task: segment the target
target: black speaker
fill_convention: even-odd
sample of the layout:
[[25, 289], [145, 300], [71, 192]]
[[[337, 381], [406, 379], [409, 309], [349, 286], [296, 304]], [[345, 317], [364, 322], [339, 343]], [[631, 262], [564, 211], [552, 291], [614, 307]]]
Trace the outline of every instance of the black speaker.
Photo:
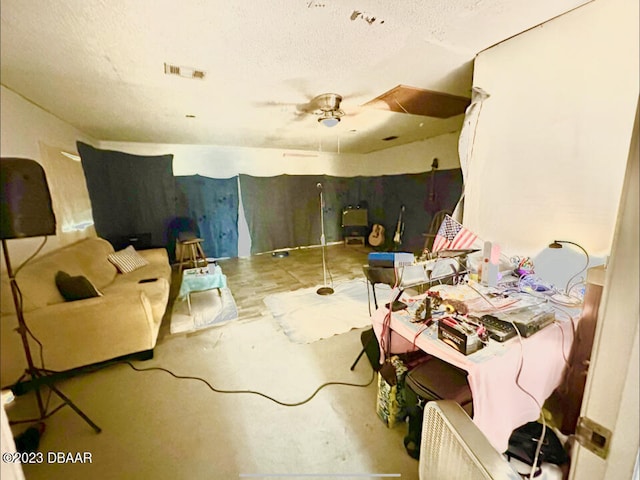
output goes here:
[[56, 223], [45, 173], [41, 165], [33, 160], [18, 158], [0, 158], [0, 221], [1, 225], [0, 238], [5, 239], [31, 237], [56, 234]]
[[342, 227], [355, 226], [361, 226], [368, 227], [368, 210], [360, 208], [348, 208], [342, 211]]

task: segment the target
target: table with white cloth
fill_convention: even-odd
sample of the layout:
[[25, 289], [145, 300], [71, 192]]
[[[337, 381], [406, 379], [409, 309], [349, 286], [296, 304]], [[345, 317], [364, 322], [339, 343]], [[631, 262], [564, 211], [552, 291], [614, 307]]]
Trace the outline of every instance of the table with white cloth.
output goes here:
[[[464, 355], [438, 338], [438, 327], [436, 321], [428, 327], [421, 323], [413, 323], [412, 308], [393, 312], [388, 322], [391, 330], [390, 345], [386, 336], [382, 340], [382, 333], [388, 312], [387, 308], [381, 307], [371, 317], [375, 333], [381, 346], [381, 362], [384, 361], [383, 347], [387, 347], [391, 353], [399, 354], [419, 349], [466, 371], [473, 399], [473, 420], [499, 453], [507, 450], [509, 437], [514, 429], [528, 422], [535, 421], [540, 417], [540, 408], [562, 380], [574, 336], [574, 322], [579, 312], [560, 308], [556, 313], [556, 321], [526, 338], [517, 336], [502, 343], [492, 340], [483, 348], [469, 355]], [[401, 297], [402, 301], [410, 305], [414, 302], [421, 302], [426, 294], [413, 297]]]
[[211, 264], [205, 267], [186, 269], [183, 272], [178, 299], [186, 299], [189, 313], [191, 313], [191, 294], [216, 289], [221, 296], [220, 288], [226, 288], [226, 277], [222, 272], [221, 268], [216, 264]]

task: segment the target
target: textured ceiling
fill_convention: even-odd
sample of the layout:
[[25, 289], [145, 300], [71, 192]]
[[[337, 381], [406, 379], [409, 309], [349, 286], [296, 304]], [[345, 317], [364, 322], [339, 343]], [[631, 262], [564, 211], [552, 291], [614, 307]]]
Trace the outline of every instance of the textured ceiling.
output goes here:
[[[587, 2], [576, 0], [408, 0], [399, 3], [379, 0], [290, 0], [247, 2], [208, 0], [0, 0], [0, 83], [99, 140], [165, 143], [228, 145], [364, 153], [459, 130], [463, 114], [444, 119], [403, 113], [363, 105], [400, 84], [470, 98], [473, 58], [481, 50]], [[303, 108], [314, 96], [329, 92], [340, 94], [346, 116], [333, 128], [325, 127]], [[165, 74], [165, 63], [206, 72], [202, 80]], [[387, 142], [381, 139], [397, 135], [397, 139]]]

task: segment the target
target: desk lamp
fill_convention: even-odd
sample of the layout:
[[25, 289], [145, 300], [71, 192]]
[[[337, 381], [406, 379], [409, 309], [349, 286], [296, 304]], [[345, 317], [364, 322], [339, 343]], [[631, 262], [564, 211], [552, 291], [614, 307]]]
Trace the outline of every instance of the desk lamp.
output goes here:
[[586, 270], [589, 265], [590, 260], [589, 256], [587, 252], [583, 247], [576, 243], [571, 241], [559, 240], [554, 240], [550, 245], [549, 243], [549, 248], [555, 249], [559, 249], [563, 248], [563, 243], [570, 244], [575, 246], [582, 250], [586, 257], [586, 264], [582, 269], [569, 279], [565, 288], [565, 292], [568, 296], [572, 280], [573, 280]]
[[[44, 170], [37, 161], [21, 158], [0, 158], [0, 237], [18, 323], [17, 331], [20, 336], [27, 363], [25, 374], [12, 388], [17, 395], [28, 392], [27, 386], [34, 388], [38, 409], [38, 418], [29, 420], [16, 421], [10, 423], [22, 423], [41, 422], [66, 405], [70, 407], [98, 433], [102, 430], [92, 421], [67, 397], [53, 385], [54, 378], [43, 366], [37, 367], [34, 362], [27, 334], [31, 334], [25, 320], [22, 295], [16, 279], [18, 271], [41, 250], [44, 244], [14, 271], [11, 264], [8, 250], [7, 239], [16, 239], [34, 237], [45, 237], [56, 234], [56, 221], [52, 207], [51, 198]], [[40, 389], [44, 384], [64, 402], [48, 413], [48, 399], [45, 405]]]

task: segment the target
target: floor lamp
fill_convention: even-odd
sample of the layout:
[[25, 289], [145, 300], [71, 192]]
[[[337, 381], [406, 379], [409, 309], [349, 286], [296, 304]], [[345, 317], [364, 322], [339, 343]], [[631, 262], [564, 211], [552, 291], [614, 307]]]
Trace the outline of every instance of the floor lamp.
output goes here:
[[[17, 330], [20, 335], [27, 363], [25, 375], [16, 383], [17, 387], [26, 377], [28, 382], [34, 386], [38, 409], [38, 418], [20, 421], [12, 423], [26, 423], [42, 421], [49, 417], [67, 404], [98, 433], [102, 430], [90, 419], [67, 397], [53, 385], [52, 379], [44, 369], [35, 366], [27, 335], [28, 331], [22, 307], [22, 295], [15, 277], [21, 266], [14, 273], [8, 251], [7, 240], [55, 235], [56, 231], [56, 222], [51, 203], [51, 199], [44, 171], [38, 163], [32, 160], [19, 158], [1, 158], [0, 163], [0, 234], [5, 262], [18, 322]], [[40, 391], [41, 385], [45, 385], [64, 402], [48, 413]]]
[[324, 209], [324, 203], [322, 185], [321, 183], [317, 183], [317, 187], [319, 191], [320, 199], [320, 208], [321, 230], [321, 247], [322, 251], [323, 273], [323, 286], [318, 289], [316, 293], [320, 295], [330, 295], [334, 293], [333, 288], [327, 286], [327, 273], [325, 255], [325, 250], [326, 242], [324, 228], [324, 217], [323, 213]]

